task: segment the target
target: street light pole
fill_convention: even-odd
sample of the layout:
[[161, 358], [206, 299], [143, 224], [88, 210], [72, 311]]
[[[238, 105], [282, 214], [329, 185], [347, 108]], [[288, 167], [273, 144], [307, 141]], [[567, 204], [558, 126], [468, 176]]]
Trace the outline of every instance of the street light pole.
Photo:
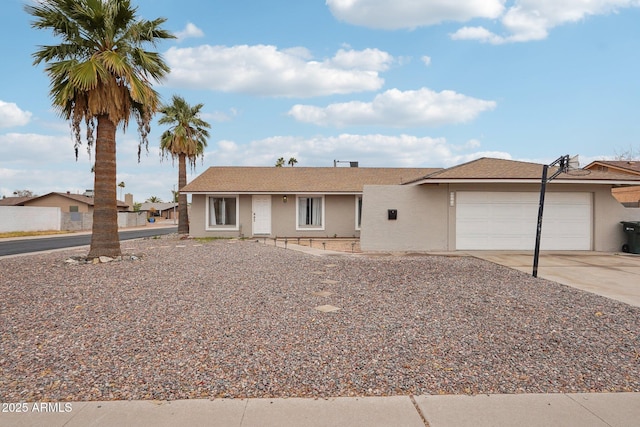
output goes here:
[[[560, 157], [550, 164], [543, 167], [541, 182], [540, 197], [537, 224], [533, 266], [533, 271], [532, 273], [533, 277], [537, 277], [538, 271], [539, 256], [544, 205], [546, 190], [546, 184], [550, 181], [558, 176], [558, 175], [567, 171], [569, 164], [569, 155], [565, 155]], [[558, 170], [548, 177], [548, 171], [549, 167], [556, 166], [560, 166]]]

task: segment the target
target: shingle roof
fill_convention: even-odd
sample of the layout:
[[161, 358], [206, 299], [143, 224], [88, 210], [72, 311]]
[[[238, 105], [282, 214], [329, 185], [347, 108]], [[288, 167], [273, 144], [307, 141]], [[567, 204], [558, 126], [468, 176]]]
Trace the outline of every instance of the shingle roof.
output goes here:
[[338, 193], [362, 192], [364, 185], [382, 185], [401, 184], [425, 176], [438, 170], [437, 168], [364, 168], [356, 167], [352, 168], [342, 167], [210, 167], [180, 191], [188, 193], [211, 192], [263, 193], [301, 193], [305, 192]]
[[609, 167], [619, 169], [623, 172], [640, 175], [640, 160], [623, 160], [619, 161], [603, 160], [598, 160], [591, 163], [584, 168], [586, 169], [590, 169], [596, 165], [600, 165]]
[[152, 209], [150, 208], [153, 208], [157, 211], [164, 211], [178, 206], [178, 203], [164, 202], [145, 202], [140, 205], [140, 211], [148, 211]]
[[[535, 163], [491, 158], [481, 158], [476, 160], [446, 169], [441, 170], [424, 177], [424, 182], [431, 180], [489, 180], [541, 180], [543, 165]], [[554, 179], [559, 180], [573, 180], [640, 181], [640, 176], [633, 176], [628, 174], [605, 172], [593, 170], [578, 169], [561, 174]], [[554, 167], [549, 169], [549, 176], [558, 169]], [[421, 178], [415, 181], [423, 181]]]
[[[64, 197], [92, 206], [94, 205], [94, 198], [92, 197], [79, 194], [66, 193], [58, 192], [52, 192], [44, 195], [31, 198], [28, 200], [30, 201], [43, 198], [48, 197], [52, 195], [56, 195]], [[122, 201], [118, 200], [116, 205], [123, 208], [128, 207], [128, 204]]]
[[18, 206], [27, 201], [35, 197], [31, 196], [27, 196], [25, 197], [9, 197], [1, 198], [0, 201], [0, 206]]

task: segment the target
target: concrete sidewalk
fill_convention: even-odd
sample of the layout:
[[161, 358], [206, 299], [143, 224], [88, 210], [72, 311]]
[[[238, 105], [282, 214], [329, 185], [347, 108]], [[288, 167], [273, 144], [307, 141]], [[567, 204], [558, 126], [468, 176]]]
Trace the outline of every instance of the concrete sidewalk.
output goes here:
[[205, 400], [81, 402], [48, 404], [27, 404], [27, 413], [0, 413], [0, 426], [49, 426], [53, 427], [120, 426], [230, 426], [245, 427], [298, 426], [313, 427], [330, 426], [371, 427], [384, 426], [431, 427], [500, 426], [630, 427], [640, 425], [640, 393], [556, 394], [415, 396], [309, 399], [294, 398], [284, 399], [229, 399]]

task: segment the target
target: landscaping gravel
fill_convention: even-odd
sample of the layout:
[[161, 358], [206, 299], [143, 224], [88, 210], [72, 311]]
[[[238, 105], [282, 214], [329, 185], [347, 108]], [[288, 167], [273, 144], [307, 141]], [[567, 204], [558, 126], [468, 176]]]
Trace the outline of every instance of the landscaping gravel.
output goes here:
[[[137, 256], [118, 262], [79, 265], [64, 262], [71, 256], [85, 254], [87, 249], [0, 259], [0, 397], [3, 402], [250, 397], [310, 397], [451, 394], [640, 391], [640, 308], [540, 279], [484, 261], [468, 257], [343, 255], [319, 257], [251, 241], [199, 241], [171, 238], [122, 242], [123, 252]], [[340, 310], [323, 312], [315, 307], [330, 306]]]

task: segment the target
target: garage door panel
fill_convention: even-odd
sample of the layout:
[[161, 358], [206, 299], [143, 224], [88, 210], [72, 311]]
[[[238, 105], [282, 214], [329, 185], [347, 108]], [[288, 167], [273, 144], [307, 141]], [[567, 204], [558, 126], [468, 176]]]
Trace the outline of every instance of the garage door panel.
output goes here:
[[[538, 212], [539, 194], [532, 192], [458, 192], [456, 214], [456, 248], [460, 250], [467, 249], [527, 250], [534, 248]], [[591, 193], [546, 193], [541, 246], [542, 250], [591, 250]]]

